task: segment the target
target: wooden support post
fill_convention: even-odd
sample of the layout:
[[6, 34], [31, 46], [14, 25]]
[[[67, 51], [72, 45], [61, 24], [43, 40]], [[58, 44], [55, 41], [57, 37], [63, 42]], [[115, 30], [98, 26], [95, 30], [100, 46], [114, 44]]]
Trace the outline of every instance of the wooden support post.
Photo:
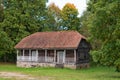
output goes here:
[[57, 63], [59, 63], [59, 52], [57, 52]]
[[56, 50], [54, 50], [54, 63], [56, 63]]
[[38, 50], [36, 50], [36, 63], [38, 60]]
[[66, 57], [66, 50], [64, 50], [63, 59], [63, 63], [65, 63], [66, 59], [65, 61]]
[[76, 49], [74, 49], [74, 63], [76, 63]]
[[29, 61], [33, 61], [30, 59], [32, 58], [31, 55], [31, 49], [29, 49]]
[[22, 61], [26, 60], [24, 58], [25, 50], [23, 48], [23, 56]]
[[19, 61], [19, 57], [18, 59], [19, 55], [18, 57], [19, 51], [17, 49], [17, 61]]
[[45, 50], [45, 62], [47, 62], [47, 50]]

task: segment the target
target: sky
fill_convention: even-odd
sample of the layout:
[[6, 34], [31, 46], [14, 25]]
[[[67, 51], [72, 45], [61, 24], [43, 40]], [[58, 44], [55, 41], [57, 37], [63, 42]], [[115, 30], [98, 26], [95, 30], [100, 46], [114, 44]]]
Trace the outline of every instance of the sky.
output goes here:
[[48, 0], [47, 6], [48, 5], [53, 2], [54, 2], [61, 10], [66, 3], [71, 3], [75, 5], [78, 10], [79, 14], [79, 16], [82, 15], [83, 11], [85, 11], [87, 6], [86, 3], [87, 0]]

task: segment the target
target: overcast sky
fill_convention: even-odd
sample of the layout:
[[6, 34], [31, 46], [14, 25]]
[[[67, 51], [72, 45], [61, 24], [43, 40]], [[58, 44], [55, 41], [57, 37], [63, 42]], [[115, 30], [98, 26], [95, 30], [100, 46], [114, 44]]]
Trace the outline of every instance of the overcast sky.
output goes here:
[[65, 4], [68, 3], [73, 3], [75, 5], [79, 12], [79, 16], [80, 15], [84, 12], [82, 11], [85, 11], [87, 6], [86, 4], [86, 0], [48, 0], [47, 6], [48, 5], [53, 2], [61, 9], [62, 9]]

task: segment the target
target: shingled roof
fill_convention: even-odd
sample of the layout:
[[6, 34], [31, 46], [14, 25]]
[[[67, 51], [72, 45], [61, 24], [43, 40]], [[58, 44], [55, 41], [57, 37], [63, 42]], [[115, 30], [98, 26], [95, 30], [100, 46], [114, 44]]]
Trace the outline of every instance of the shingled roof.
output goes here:
[[26, 37], [21, 40], [15, 47], [17, 49], [73, 49], [71, 48], [75, 49], [77, 48], [81, 40], [81, 39], [85, 39], [85, 37], [80, 34], [76, 31], [59, 31], [55, 32], [37, 32]]

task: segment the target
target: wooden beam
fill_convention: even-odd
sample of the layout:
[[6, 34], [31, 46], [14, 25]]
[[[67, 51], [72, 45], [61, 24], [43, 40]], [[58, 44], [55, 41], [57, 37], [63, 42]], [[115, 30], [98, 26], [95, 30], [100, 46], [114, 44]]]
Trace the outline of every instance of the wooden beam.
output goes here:
[[66, 50], [64, 50], [63, 59], [63, 63], [65, 63], [66, 55]]
[[47, 62], [47, 50], [45, 48], [45, 62]]
[[57, 63], [59, 63], [59, 52], [57, 52]]
[[38, 60], [38, 50], [36, 48], [36, 63]]
[[25, 51], [23, 48], [23, 56], [22, 61], [24, 61], [24, 57]]
[[29, 49], [29, 61], [33, 61], [31, 60], [32, 58], [31, 53], [31, 49]]
[[76, 63], [76, 49], [74, 49], [74, 63]]
[[18, 55], [19, 51], [17, 49], [17, 62], [18, 60]]
[[56, 50], [54, 50], [54, 63], [56, 63]]

